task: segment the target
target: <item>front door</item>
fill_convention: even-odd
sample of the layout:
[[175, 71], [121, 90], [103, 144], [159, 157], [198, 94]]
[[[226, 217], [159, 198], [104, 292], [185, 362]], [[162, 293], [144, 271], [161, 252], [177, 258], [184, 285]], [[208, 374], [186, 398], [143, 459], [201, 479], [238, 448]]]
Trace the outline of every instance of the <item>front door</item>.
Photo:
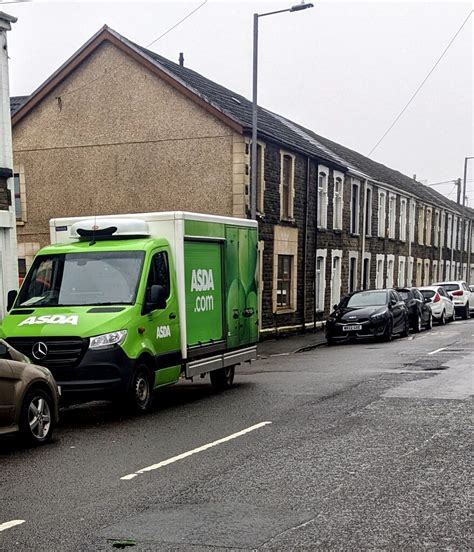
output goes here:
[[[150, 263], [144, 303], [144, 324], [146, 335], [150, 335], [153, 342], [155, 355], [157, 362], [157, 369], [155, 375], [155, 387], [175, 382], [179, 377], [181, 369], [180, 328], [176, 285], [171, 257], [166, 248], [153, 252]], [[166, 307], [162, 309], [153, 309], [146, 306], [150, 304], [151, 285], [161, 285], [166, 291]]]

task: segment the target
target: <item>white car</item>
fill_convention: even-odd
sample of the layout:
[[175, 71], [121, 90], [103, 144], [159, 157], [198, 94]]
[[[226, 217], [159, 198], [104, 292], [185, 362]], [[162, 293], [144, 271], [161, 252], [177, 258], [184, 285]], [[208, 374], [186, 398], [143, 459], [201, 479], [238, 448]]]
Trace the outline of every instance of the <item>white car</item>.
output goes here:
[[450, 281], [442, 283], [434, 283], [433, 286], [443, 286], [449, 296], [453, 301], [456, 310], [456, 314], [467, 320], [472, 315], [474, 315], [474, 295], [465, 281]]
[[432, 312], [433, 319], [437, 321], [441, 325], [445, 325], [447, 321], [454, 321], [456, 318], [456, 314], [453, 302], [452, 301], [443, 287], [438, 285], [433, 285], [433, 286], [418, 288], [424, 297], [426, 302], [430, 305]]

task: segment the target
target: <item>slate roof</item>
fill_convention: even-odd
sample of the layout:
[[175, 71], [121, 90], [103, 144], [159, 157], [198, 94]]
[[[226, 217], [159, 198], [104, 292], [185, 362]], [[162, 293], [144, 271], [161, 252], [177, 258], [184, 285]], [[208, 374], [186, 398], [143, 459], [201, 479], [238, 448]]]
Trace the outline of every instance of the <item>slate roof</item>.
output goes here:
[[[243, 96], [238, 94], [190, 69], [173, 62], [141, 46], [133, 44], [139, 49], [189, 88], [197, 92], [199, 96], [242, 125], [246, 131], [251, 132], [252, 124], [252, 102]], [[320, 158], [340, 167], [346, 169], [337, 157], [327, 150], [316, 145], [305, 139], [297, 132], [281, 122], [275, 115], [259, 106], [258, 111], [258, 129], [260, 137], [266, 137], [305, 153]]]
[[[375, 181], [393, 186], [402, 192], [411, 193], [418, 198], [436, 206], [442, 206], [462, 213], [461, 207], [432, 188], [428, 187], [405, 175], [342, 145], [319, 135], [308, 129], [260, 106], [258, 110], [258, 132], [260, 137], [278, 143], [291, 150], [305, 154], [346, 171], [352, 169]], [[241, 126], [247, 134], [251, 134], [252, 122], [252, 104], [248, 99], [209, 79], [187, 67], [181, 66], [131, 41], [105, 25], [89, 42], [104, 33], [110, 33], [129, 47], [132, 48], [193, 93]], [[30, 96], [17, 96], [10, 99], [11, 111], [13, 116]], [[469, 216], [474, 216], [474, 209], [468, 208]]]
[[17, 111], [25, 101], [28, 97], [29, 96], [17, 96], [13, 97], [10, 97], [10, 110], [12, 116], [16, 110]]
[[[258, 135], [295, 148], [306, 154], [330, 161], [336, 165], [363, 173], [370, 178], [381, 183], [386, 183], [404, 192], [412, 194], [428, 203], [462, 212], [460, 206], [432, 188], [428, 187], [396, 170], [390, 168], [340, 144], [321, 136], [302, 126], [259, 106], [258, 113]], [[247, 132], [251, 132], [252, 122], [252, 103], [246, 98], [210, 80], [196, 72], [171, 61], [134, 43], [134, 46], [151, 58], [168, 72], [190, 88], [194, 90], [204, 99], [241, 124]], [[474, 215], [474, 209], [468, 209], [469, 214]]]

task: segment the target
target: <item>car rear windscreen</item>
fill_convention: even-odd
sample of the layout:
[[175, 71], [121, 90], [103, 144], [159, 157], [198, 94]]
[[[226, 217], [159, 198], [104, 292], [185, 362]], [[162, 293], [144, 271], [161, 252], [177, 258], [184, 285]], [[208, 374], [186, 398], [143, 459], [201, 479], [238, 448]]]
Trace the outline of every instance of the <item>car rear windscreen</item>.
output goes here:
[[459, 288], [461, 287], [457, 284], [443, 284], [444, 289], [448, 292], [449, 292], [461, 289]]
[[432, 290], [420, 290], [424, 298], [426, 298], [430, 299], [434, 296], [436, 292]]

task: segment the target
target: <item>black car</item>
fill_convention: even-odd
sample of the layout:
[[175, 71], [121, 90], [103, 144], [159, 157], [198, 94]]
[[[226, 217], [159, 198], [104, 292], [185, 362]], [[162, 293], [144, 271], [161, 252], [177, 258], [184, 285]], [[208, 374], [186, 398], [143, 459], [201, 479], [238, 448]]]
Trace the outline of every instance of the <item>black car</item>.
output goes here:
[[339, 304], [334, 306], [334, 310], [326, 321], [326, 336], [329, 346], [338, 340], [378, 337], [386, 341], [391, 341], [393, 334], [399, 334], [406, 337], [409, 332], [408, 310], [402, 298], [394, 289], [359, 291], [344, 297]]
[[416, 288], [407, 288], [395, 288], [404, 301], [408, 309], [409, 320], [411, 329], [416, 333], [419, 333], [423, 327], [426, 329], [431, 329], [433, 325], [432, 311], [430, 307], [421, 292]]

